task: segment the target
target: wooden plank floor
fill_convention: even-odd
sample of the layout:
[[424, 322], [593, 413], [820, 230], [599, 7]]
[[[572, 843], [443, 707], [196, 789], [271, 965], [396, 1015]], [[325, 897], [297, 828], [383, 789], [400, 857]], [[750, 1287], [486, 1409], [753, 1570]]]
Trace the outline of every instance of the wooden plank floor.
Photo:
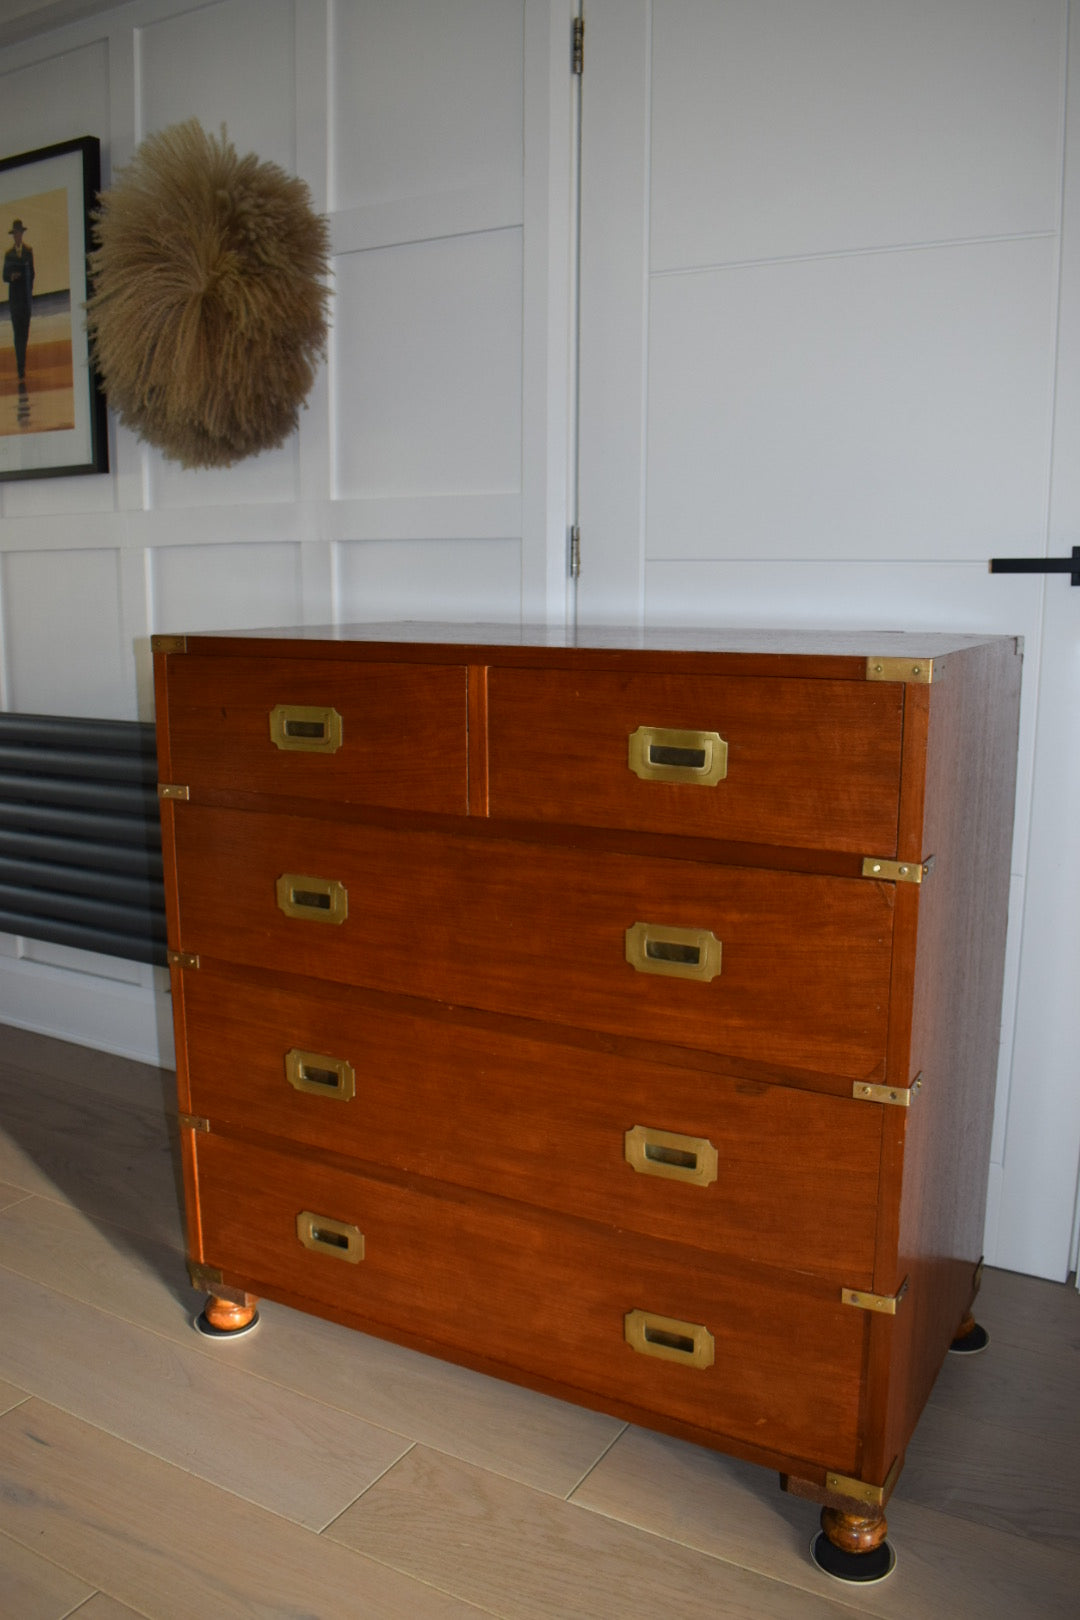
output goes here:
[[817, 1510], [781, 1494], [773, 1474], [429, 1359], [268, 1303], [251, 1337], [212, 1344], [190, 1330], [199, 1301], [186, 1284], [178, 1203], [172, 1075], [0, 1026], [0, 1615], [6, 1620], [229, 1620], [257, 1616], [273, 1620], [602, 1620], [656, 1614], [668, 1620], [844, 1620], [858, 1614], [903, 1620], [1054, 1620], [1080, 1611], [1080, 1297], [1069, 1287], [988, 1271], [977, 1312], [994, 1337], [986, 1355], [946, 1362], [888, 1512], [899, 1567], [886, 1583], [858, 1592], [817, 1573], [806, 1556]]

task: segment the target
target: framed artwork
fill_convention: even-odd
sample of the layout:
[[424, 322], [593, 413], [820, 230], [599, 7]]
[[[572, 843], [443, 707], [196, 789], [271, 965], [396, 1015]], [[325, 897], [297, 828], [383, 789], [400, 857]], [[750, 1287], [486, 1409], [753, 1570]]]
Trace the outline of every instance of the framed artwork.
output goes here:
[[83, 306], [88, 295], [87, 254], [90, 248], [90, 215], [100, 187], [100, 142], [94, 137], [84, 137], [0, 159], [0, 252], [3, 256], [3, 281], [0, 290], [0, 480], [108, 472], [107, 408], [90, 359]]

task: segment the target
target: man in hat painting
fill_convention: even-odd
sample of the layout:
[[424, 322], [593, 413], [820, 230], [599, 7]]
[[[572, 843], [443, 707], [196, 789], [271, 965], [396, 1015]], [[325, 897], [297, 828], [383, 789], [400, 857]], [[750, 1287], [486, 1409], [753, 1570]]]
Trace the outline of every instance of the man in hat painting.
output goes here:
[[34, 277], [33, 249], [24, 242], [25, 227], [21, 219], [16, 218], [9, 233], [15, 241], [5, 254], [3, 266], [3, 281], [8, 284], [8, 304], [13, 332], [17, 369], [20, 382], [25, 378], [26, 354], [31, 315], [31, 302]]

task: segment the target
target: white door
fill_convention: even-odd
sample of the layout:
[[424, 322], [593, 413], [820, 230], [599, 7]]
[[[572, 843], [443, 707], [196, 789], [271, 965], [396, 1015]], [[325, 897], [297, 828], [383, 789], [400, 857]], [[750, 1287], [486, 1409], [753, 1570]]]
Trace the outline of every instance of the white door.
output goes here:
[[1069, 1267], [1080, 1141], [1080, 839], [1080, 595], [1064, 576], [990, 575], [989, 558], [1068, 550], [1080, 537], [1080, 202], [1075, 190], [1080, 145], [1065, 168], [1065, 129], [1077, 144], [1080, 64], [1067, 74], [1068, 0], [587, 0], [582, 92], [579, 620], [948, 629], [1022, 634], [1026, 655], [1009, 958], [986, 1242], [990, 1263], [1062, 1279]]

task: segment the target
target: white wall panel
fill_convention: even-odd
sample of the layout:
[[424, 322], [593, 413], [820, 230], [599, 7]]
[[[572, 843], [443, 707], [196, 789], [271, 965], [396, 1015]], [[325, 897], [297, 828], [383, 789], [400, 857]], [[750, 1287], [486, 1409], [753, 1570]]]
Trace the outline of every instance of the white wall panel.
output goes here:
[[52, 52], [42, 60], [0, 74], [0, 153], [9, 156], [85, 135], [96, 135], [106, 147], [110, 128], [110, 107], [107, 46], [101, 41], [78, 49]]
[[785, 262], [653, 279], [650, 331], [647, 532], [648, 557], [762, 556], [984, 558], [999, 550], [1037, 552], [1044, 546], [1054, 365], [1056, 244], [1046, 238]]
[[302, 622], [302, 597], [301, 546], [289, 543], [265, 544], [264, 543], [167, 546], [155, 548], [150, 559], [153, 632], [186, 632], [284, 626]]
[[349, 497], [519, 491], [521, 478], [522, 232], [512, 229], [350, 254], [337, 262], [333, 378], [335, 495]]
[[1064, 0], [723, 0], [655, 0], [652, 48], [652, 264], [657, 268], [1052, 229], [1058, 223]]
[[383, 0], [335, 0], [332, 25], [332, 208], [338, 210], [490, 185], [501, 189], [509, 178], [520, 195], [522, 164], [522, 110], [523, 0]]
[[337, 549], [338, 617], [340, 622], [403, 620], [494, 621], [517, 622], [521, 612], [520, 541], [454, 541], [442, 539], [383, 542], [344, 542]]
[[296, 160], [294, 0], [222, 0], [217, 4], [198, 7], [142, 28], [139, 41], [141, 137], [193, 116], [215, 135], [224, 122], [229, 139], [242, 156], [250, 151], [292, 173]]
[[155, 451], [147, 452], [146, 485], [149, 505], [159, 510], [201, 507], [222, 507], [295, 501], [299, 493], [298, 435], [294, 432], [284, 444], [225, 468], [187, 468]]
[[135, 653], [123, 634], [120, 609], [119, 555], [114, 549], [12, 551], [2, 557], [4, 640], [8, 705], [12, 710], [107, 718], [134, 719]]

